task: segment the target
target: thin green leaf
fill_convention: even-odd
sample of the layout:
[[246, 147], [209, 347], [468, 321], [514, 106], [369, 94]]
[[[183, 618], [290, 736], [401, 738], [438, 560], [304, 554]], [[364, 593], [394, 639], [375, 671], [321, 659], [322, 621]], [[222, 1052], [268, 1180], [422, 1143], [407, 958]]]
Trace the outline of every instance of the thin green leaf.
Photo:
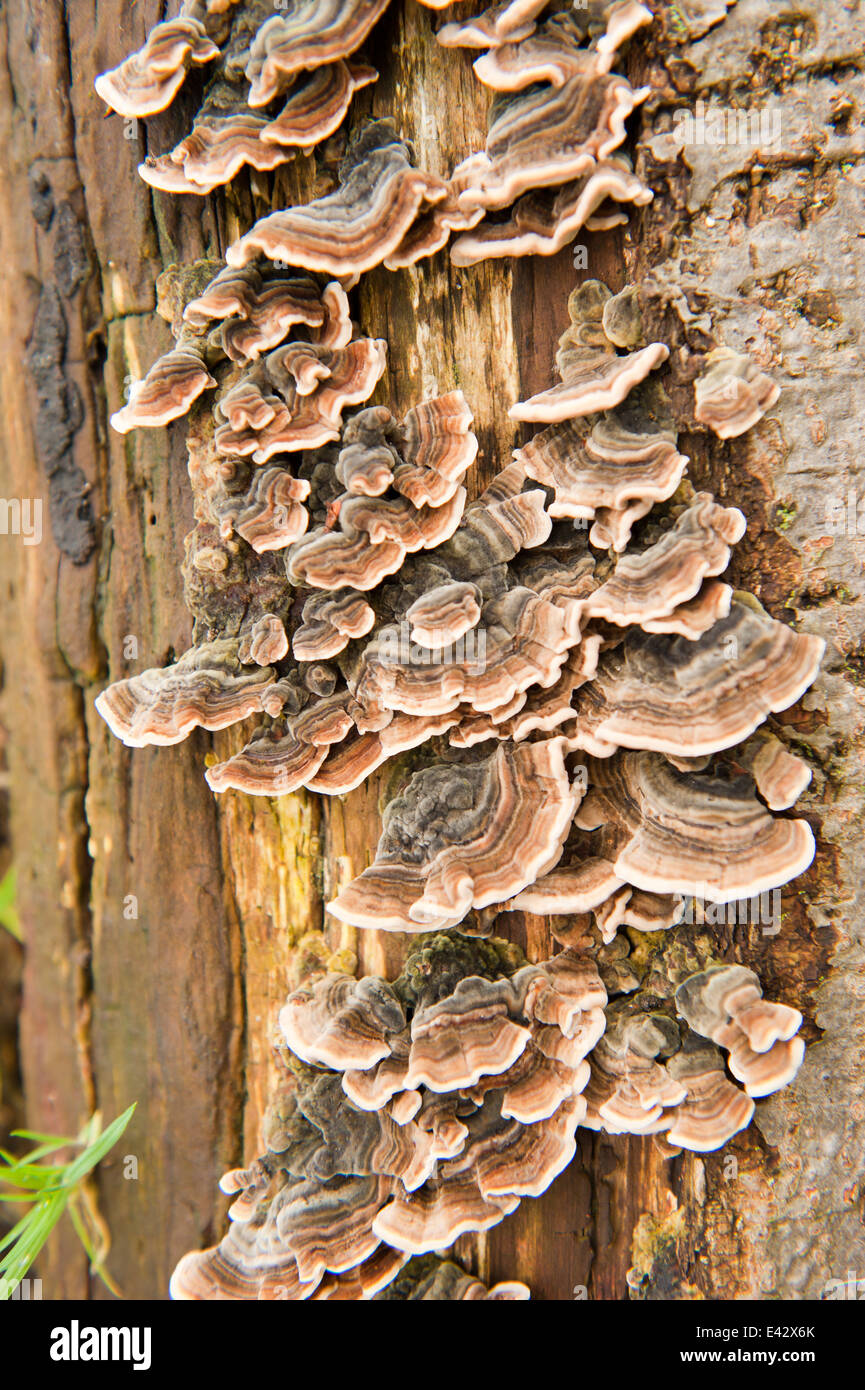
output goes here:
[[20, 923], [15, 904], [16, 888], [16, 879], [14, 866], [11, 866], [0, 882], [0, 923], [20, 942], [22, 938]]
[[77, 1183], [92, 1170], [111, 1149], [124, 1132], [136, 1108], [135, 1103], [108, 1126], [99, 1139], [93, 1143], [76, 1159], [69, 1164], [64, 1174], [64, 1186], [68, 1187]]
[[4, 1284], [0, 1292], [0, 1299], [8, 1299], [32, 1265], [62, 1215], [67, 1203], [67, 1193], [57, 1193], [32, 1209], [18, 1226], [23, 1228], [14, 1246], [0, 1263], [0, 1272], [4, 1277]]
[[42, 1167], [21, 1161], [13, 1166], [0, 1170], [0, 1183], [19, 1188], [31, 1188], [39, 1190], [45, 1187], [54, 1185], [63, 1175], [63, 1169], [58, 1170], [52, 1167]]
[[14, 1130], [10, 1132], [11, 1137], [22, 1138], [32, 1141], [43, 1141], [48, 1142], [59, 1148], [75, 1145], [78, 1141], [76, 1137], [63, 1137], [34, 1131], [24, 1130]]
[[[0, 1253], [9, 1246], [13, 1245], [21, 1233], [26, 1229], [27, 1223], [32, 1213], [27, 1212], [4, 1237], [0, 1238]], [[0, 1269], [2, 1269], [5, 1262], [0, 1261]]]
[[[7, 1167], [0, 1166], [0, 1201], [28, 1202], [30, 1208], [0, 1242], [0, 1301], [10, 1298], [38, 1255], [64, 1211], [68, 1210], [74, 1228], [89, 1258], [93, 1272], [100, 1277], [112, 1293], [119, 1293], [103, 1269], [90, 1232], [79, 1208], [81, 1183], [110, 1150], [124, 1132], [136, 1108], [134, 1103], [102, 1132], [99, 1113], [92, 1115], [75, 1141], [29, 1131], [18, 1131], [15, 1136], [37, 1142], [37, 1147], [22, 1159], [0, 1149], [0, 1156]], [[66, 1164], [41, 1163], [42, 1159], [70, 1145], [81, 1147], [83, 1152]], [[3, 1187], [17, 1189], [4, 1195]]]

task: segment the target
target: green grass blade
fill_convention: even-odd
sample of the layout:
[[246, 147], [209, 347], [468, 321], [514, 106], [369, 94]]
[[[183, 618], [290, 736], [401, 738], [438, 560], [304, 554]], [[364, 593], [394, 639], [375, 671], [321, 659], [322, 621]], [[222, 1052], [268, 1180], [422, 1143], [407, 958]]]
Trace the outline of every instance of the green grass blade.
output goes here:
[[32, 1141], [48, 1143], [55, 1147], [60, 1148], [75, 1145], [78, 1141], [76, 1137], [64, 1137], [27, 1130], [14, 1130], [10, 1132], [11, 1137], [26, 1139]]
[[16, 879], [14, 866], [11, 866], [0, 882], [0, 922], [17, 940], [22, 941], [20, 922], [15, 905], [16, 889]]
[[63, 1182], [65, 1187], [74, 1186], [93, 1169], [110, 1150], [122, 1135], [131, 1119], [136, 1107], [134, 1102], [126, 1111], [109, 1125], [97, 1140], [89, 1145], [81, 1155], [70, 1163], [65, 1171]]
[[0, 1299], [5, 1300], [10, 1297], [35, 1260], [62, 1215], [68, 1201], [68, 1193], [62, 1192], [53, 1195], [33, 1208], [18, 1226], [23, 1227], [14, 1245], [0, 1263], [0, 1271], [5, 1281], [0, 1293]]
[[[100, 1115], [92, 1115], [75, 1141], [29, 1131], [18, 1131], [15, 1136], [37, 1141], [37, 1147], [21, 1159], [0, 1149], [0, 1187], [0, 1203], [5, 1200], [30, 1203], [30, 1208], [0, 1242], [0, 1302], [9, 1299], [35, 1260], [65, 1210], [69, 1211], [73, 1226], [88, 1256], [92, 1269], [113, 1293], [118, 1292], [102, 1268], [90, 1233], [79, 1209], [80, 1185], [117, 1142], [125, 1130], [136, 1108], [135, 1103], [100, 1133]], [[45, 1163], [39, 1161], [71, 1144], [83, 1147], [83, 1151], [65, 1165]], [[4, 1195], [3, 1188], [19, 1189]]]

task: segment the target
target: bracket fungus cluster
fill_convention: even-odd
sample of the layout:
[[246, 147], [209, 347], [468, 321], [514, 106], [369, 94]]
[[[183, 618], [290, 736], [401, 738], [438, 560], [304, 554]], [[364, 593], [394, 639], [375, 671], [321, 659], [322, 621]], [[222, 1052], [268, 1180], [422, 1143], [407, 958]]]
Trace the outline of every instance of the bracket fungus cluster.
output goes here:
[[501, 6], [466, 24], [447, 24], [438, 37], [442, 43], [489, 49], [473, 63], [477, 78], [494, 93], [485, 148], [465, 158], [453, 171], [451, 183], [457, 207], [470, 219], [450, 250], [455, 265], [469, 265], [489, 258], [529, 254], [552, 255], [573, 239], [581, 229], [605, 230], [627, 221], [626, 205], [645, 206], [653, 192], [636, 176], [620, 149], [626, 137], [626, 120], [648, 94], [648, 88], [634, 89], [625, 77], [611, 72], [617, 49], [641, 26], [651, 21], [651, 11], [634, 0], [621, 0], [540, 16], [545, 6], [513, 3]]
[[[798, 700], [816, 678], [824, 644], [777, 621], [722, 577], [746, 528], [743, 513], [692, 487], [662, 377], [671, 348], [645, 337], [640, 289], [586, 281], [571, 295], [551, 386], [510, 408], [510, 418], [538, 427], [474, 501], [472, 410], [460, 390], [418, 402], [399, 417], [380, 402], [388, 348], [353, 322], [348, 296], [357, 276], [379, 264], [397, 270], [453, 241], [454, 262], [558, 250], [581, 226], [607, 228], [651, 197], [620, 152], [628, 116], [645, 95], [611, 70], [618, 47], [652, 17], [638, 0], [599, 1], [551, 18], [532, 0], [508, 1], [437, 31], [443, 45], [485, 49], [474, 70], [494, 94], [487, 143], [444, 180], [423, 172], [390, 121], [369, 122], [352, 134], [332, 193], [262, 218], [217, 261], [165, 272], [158, 303], [176, 338], [111, 420], [116, 430], [162, 426], [185, 415], [195, 518], [183, 569], [194, 644], [176, 663], [113, 683], [96, 707], [126, 745], [167, 744], [256, 717], [243, 748], [206, 771], [214, 792], [346, 794], [392, 756], [426, 745], [420, 766], [388, 802], [375, 859], [327, 905], [348, 926], [413, 934], [407, 962], [397, 980], [313, 971], [279, 1015], [284, 1082], [263, 1156], [222, 1180], [233, 1199], [230, 1230], [216, 1248], [184, 1256], [171, 1283], [180, 1298], [523, 1299], [523, 1284], [484, 1285], [434, 1256], [466, 1232], [487, 1230], [548, 1185], [573, 1157], [577, 1127], [655, 1137], [665, 1153], [714, 1150], [749, 1123], [756, 1100], [789, 1083], [803, 1058], [797, 1010], [764, 1000], [754, 972], [719, 960], [687, 914], [690, 899], [718, 907], [782, 887], [809, 865], [815, 849], [810, 824], [791, 813], [811, 774], [766, 722]], [[191, 65], [216, 64], [194, 131], [173, 154], [149, 161], [143, 176], [167, 190], [205, 192], [237, 171], [310, 146], [344, 116], [353, 90], [376, 76], [355, 54], [385, 7], [383, 0], [300, 0], [277, 13], [264, 0], [219, 4], [195, 0], [98, 86], [115, 110], [144, 115], [168, 105]], [[746, 357], [722, 347], [706, 356], [690, 423], [731, 439], [753, 426], [777, 400], [777, 386]], [[545, 913], [561, 952], [535, 964], [490, 931], [497, 912]]]
[[189, 134], [169, 153], [148, 156], [138, 169], [143, 180], [164, 192], [203, 195], [228, 182], [245, 166], [258, 171], [270, 171], [327, 140], [343, 123], [355, 92], [378, 79], [377, 70], [353, 57], [386, 7], [389, 0], [292, 0], [291, 6], [270, 0], [229, 0], [222, 5], [202, 0], [185, 0], [179, 16], [156, 24], [142, 48], [96, 80], [97, 91], [110, 109], [128, 118], [148, 117], [169, 107], [193, 66], [207, 69], [203, 100]]
[[[576, 1126], [586, 1114], [587, 1054], [603, 1032], [606, 992], [593, 962], [567, 949], [546, 963], [531, 966], [516, 947], [495, 938], [481, 940], [449, 933], [428, 936], [410, 952], [401, 975], [394, 981], [336, 973], [311, 978], [289, 997], [278, 1022], [289, 1060], [289, 1080], [267, 1153], [249, 1169], [225, 1175], [223, 1189], [237, 1195], [231, 1209], [232, 1225], [219, 1247], [185, 1256], [174, 1276], [171, 1292], [181, 1297], [327, 1297], [331, 1282], [350, 1276], [370, 1298], [412, 1258], [448, 1248], [463, 1233], [491, 1229], [515, 1209], [522, 1197], [539, 1195], [574, 1156]], [[522, 1285], [504, 1285], [491, 1292], [495, 1298], [527, 1297]], [[486, 1297], [482, 1288], [474, 1287], [454, 1296]]]
[[[356, 132], [339, 166], [336, 189], [304, 205], [275, 211], [262, 218], [227, 250], [228, 265], [241, 270], [261, 257], [347, 279], [381, 263], [395, 270], [441, 249], [456, 231], [450, 255], [457, 266], [506, 255], [553, 254], [584, 228], [605, 230], [627, 220], [626, 206], [643, 206], [653, 197], [619, 150], [626, 138], [626, 119], [648, 94], [611, 71], [617, 51], [652, 15], [638, 0], [608, 0], [543, 18], [544, 5], [518, 0], [461, 24], [447, 22], [436, 35], [443, 45], [485, 48], [474, 65], [478, 79], [494, 94], [485, 148], [464, 158], [446, 180], [414, 167], [411, 149], [389, 121], [375, 121]], [[163, 192], [205, 194], [230, 181], [244, 166], [267, 172], [328, 139], [343, 123], [355, 92], [375, 81], [379, 74], [356, 54], [387, 6], [387, 0], [293, 0], [289, 6], [262, 0], [214, 7], [201, 0], [186, 0], [179, 17], [156, 25], [140, 50], [97, 79], [97, 91], [110, 108], [128, 117], [147, 117], [169, 106], [193, 66], [209, 72], [202, 104], [189, 134], [168, 153], [148, 156], [138, 169], [143, 179]]]

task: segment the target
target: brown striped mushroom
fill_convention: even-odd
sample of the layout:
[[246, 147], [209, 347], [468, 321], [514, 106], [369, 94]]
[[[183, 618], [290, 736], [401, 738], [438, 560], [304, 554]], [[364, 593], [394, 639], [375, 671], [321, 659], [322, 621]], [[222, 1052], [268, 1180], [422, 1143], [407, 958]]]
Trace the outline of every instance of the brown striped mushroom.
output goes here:
[[615, 297], [600, 281], [587, 281], [569, 297], [568, 306], [571, 323], [560, 339], [556, 361], [561, 380], [559, 384], [511, 408], [509, 414], [513, 419], [554, 423], [610, 409], [622, 403], [631, 390], [669, 357], [669, 350], [663, 343], [653, 343], [638, 349], [639, 331], [630, 312], [630, 347], [637, 348], [618, 355], [617, 348], [624, 340], [610, 337], [618, 318], [617, 309], [624, 302], [632, 312], [632, 301], [627, 290]]
[[570, 517], [594, 522], [588, 536], [593, 546], [622, 551], [629, 542], [633, 525], [652, 508], [652, 504], [670, 499], [680, 484], [689, 459], [677, 451], [675, 431], [657, 427], [648, 415], [637, 409], [634, 417], [628, 407], [602, 415], [588, 430], [578, 421], [567, 421], [540, 431], [514, 454], [531, 478], [552, 489], [555, 495], [548, 508], [552, 517]]
[[225, 256], [230, 266], [241, 268], [260, 255], [310, 270], [318, 270], [346, 278], [376, 266], [397, 248], [423, 206], [438, 203], [448, 194], [445, 182], [413, 167], [407, 148], [387, 121], [369, 123], [353, 140], [340, 167], [340, 184], [336, 191], [302, 206], [273, 213], [257, 221], [252, 230], [229, 247]]
[[576, 725], [574, 735], [578, 745], [602, 757], [617, 747], [644, 748], [689, 757], [713, 753], [743, 741], [772, 713], [791, 706], [816, 679], [824, 648], [823, 640], [794, 630], [769, 618], [759, 607], [743, 602], [740, 595], [731, 605], [730, 612], [698, 637], [628, 631], [622, 642], [602, 655], [594, 679], [581, 687], [574, 699]]
[[212, 330], [213, 323], [222, 323], [215, 340], [229, 359], [240, 362], [254, 360], [283, 341], [294, 327], [300, 325], [309, 330], [314, 341], [324, 348], [343, 348], [351, 339], [351, 323], [347, 295], [336, 280], [322, 288], [309, 277], [287, 277], [280, 272], [248, 266], [240, 270], [225, 266], [200, 293], [186, 304], [182, 319], [193, 328]]
[[681, 772], [659, 754], [648, 752], [624, 752], [611, 759], [588, 759], [589, 790], [575, 815], [575, 826], [588, 832], [604, 827], [604, 854], [621, 880], [654, 893], [696, 895], [718, 904], [747, 898], [788, 882], [811, 864], [816, 843], [807, 821], [772, 815], [756, 797], [752, 778], [709, 772]]
[[713, 350], [707, 357], [705, 368], [695, 382], [695, 418], [723, 439], [738, 437], [756, 424], [776, 402], [781, 388], [746, 355], [724, 347]]
[[506, 220], [484, 220], [472, 230], [465, 231], [451, 243], [451, 261], [458, 266], [472, 265], [484, 260], [508, 256], [553, 255], [573, 240], [580, 230], [607, 229], [628, 220], [622, 205], [646, 206], [654, 196], [621, 158], [610, 158], [596, 162], [577, 178], [569, 179], [556, 189], [534, 189], [517, 197]]
[[110, 417], [110, 423], [117, 432], [124, 434], [137, 427], [159, 428], [186, 414], [193, 403], [204, 391], [216, 386], [217, 382], [208, 369], [203, 354], [197, 347], [187, 343], [161, 356], [149, 370], [144, 378], [130, 386], [128, 403]]
[[98, 94], [112, 110], [126, 117], [144, 117], [164, 110], [173, 100], [183, 83], [190, 66], [210, 63], [219, 56], [220, 51], [201, 19], [183, 12], [179, 17], [157, 24], [147, 37], [145, 44], [117, 67], [98, 76], [94, 81]]
[[244, 72], [251, 85], [248, 100], [251, 107], [265, 107], [286, 89], [296, 74], [347, 58], [360, 46], [387, 6], [388, 0], [298, 0], [289, 11], [272, 14], [257, 31], [251, 43]]
[[416, 931], [455, 925], [472, 909], [509, 899], [556, 862], [581, 793], [568, 780], [562, 739], [551, 739], [541, 743], [498, 746], [492, 755], [477, 762], [443, 764], [414, 774], [404, 795], [389, 803], [383, 818], [383, 831], [373, 865], [345, 887], [327, 907], [341, 921], [388, 930]]
[[764, 1000], [759, 980], [753, 971], [738, 965], [718, 965], [691, 976], [680, 984], [676, 991], [676, 1008], [694, 1030], [728, 1051], [730, 1072], [743, 1084], [748, 1095], [758, 1097], [770, 1094], [788, 1084], [796, 1074], [804, 1055], [804, 1042], [797, 1035], [803, 1016], [794, 1008]]
[[275, 681], [275, 672], [271, 666], [244, 665], [239, 658], [239, 642], [230, 640], [221, 640], [191, 648], [175, 664], [162, 669], [152, 669], [111, 685], [96, 698], [96, 708], [114, 734], [130, 747], [163, 746], [181, 742], [196, 727], [214, 730], [225, 728], [255, 713], [263, 713], [268, 694]]
[[367, 400], [386, 367], [386, 345], [383, 340], [358, 339], [337, 350], [306, 343], [289, 343], [275, 349], [245, 370], [237, 382], [217, 400], [215, 411], [218, 422], [215, 434], [216, 450], [225, 455], [250, 456], [255, 464], [263, 464], [278, 454], [317, 446], [339, 437], [343, 410]]

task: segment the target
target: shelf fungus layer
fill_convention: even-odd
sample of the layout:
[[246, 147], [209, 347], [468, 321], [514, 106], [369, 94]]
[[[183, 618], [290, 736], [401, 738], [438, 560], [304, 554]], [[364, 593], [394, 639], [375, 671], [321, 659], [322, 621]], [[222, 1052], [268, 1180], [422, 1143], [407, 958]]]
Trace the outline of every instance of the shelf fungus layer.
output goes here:
[[[581, 1093], [589, 1078], [587, 1056], [603, 1030], [607, 994], [593, 962], [569, 950], [533, 966], [516, 947], [500, 939], [476, 940], [440, 932], [417, 941], [396, 981], [328, 973], [314, 975], [291, 995], [279, 1019], [287, 1081], [270, 1125], [269, 1150], [247, 1169], [228, 1173], [220, 1185], [233, 1197], [230, 1230], [217, 1248], [184, 1256], [171, 1282], [175, 1298], [373, 1297], [394, 1281], [408, 1259], [449, 1247], [460, 1234], [494, 1227], [526, 1197], [541, 1194], [574, 1156], [576, 1128], [587, 1108]], [[448, 1271], [439, 1274], [440, 1298], [485, 1297], [485, 1290]], [[498, 1298], [525, 1298], [523, 1285], [500, 1285]]]
[[188, 135], [168, 152], [148, 155], [138, 169], [143, 180], [164, 192], [204, 195], [232, 180], [245, 167], [266, 172], [329, 139], [344, 121], [355, 92], [378, 78], [376, 70], [353, 57], [387, 6], [388, 0], [292, 0], [291, 5], [274, 5], [274, 0], [227, 0], [222, 5], [186, 0], [179, 17], [155, 25], [142, 48], [95, 80], [96, 90], [110, 109], [126, 117], [149, 117], [171, 105], [191, 67], [206, 67], [208, 77], [203, 101]]
[[[551, 1183], [573, 1157], [577, 1127], [656, 1137], [664, 1152], [715, 1150], [748, 1124], [758, 1101], [792, 1081], [802, 1060], [801, 1010], [763, 999], [757, 976], [742, 964], [718, 961], [710, 914], [775, 894], [810, 865], [816, 841], [808, 820], [794, 809], [811, 776], [777, 720], [817, 679], [824, 643], [776, 620], [728, 580], [728, 566], [746, 527], [744, 512], [692, 487], [669, 400], [681, 398], [680, 361], [645, 334], [643, 291], [588, 281], [573, 292], [557, 358], [559, 383], [512, 408], [511, 416], [539, 425], [477, 498], [472, 472], [478, 450], [469, 401], [456, 389], [394, 414], [387, 401], [386, 346], [351, 322], [349, 278], [374, 265], [408, 263], [454, 230], [483, 239], [520, 218], [498, 206], [496, 187], [532, 206], [554, 242], [572, 194], [579, 200], [602, 171], [633, 177], [613, 151], [636, 95], [609, 72], [616, 40], [642, 21], [641, 6], [622, 2], [544, 23], [536, 6], [503, 5], [468, 25], [496, 37], [477, 70], [499, 92], [482, 178], [430, 179], [386, 122], [356, 132], [334, 193], [261, 221], [220, 260], [172, 270], [160, 281], [159, 304], [177, 345], [155, 363], [113, 422], [121, 430], [188, 417], [188, 463], [195, 519], [182, 568], [194, 642], [172, 667], [129, 675], [100, 694], [96, 709], [128, 745], [175, 744], [197, 727], [213, 731], [255, 717], [238, 752], [207, 767], [207, 783], [219, 794], [349, 793], [389, 759], [428, 745], [390, 779], [374, 861], [338, 891], [328, 910], [346, 928], [411, 934], [406, 966], [395, 980], [313, 969], [288, 998], [278, 1021], [284, 1086], [266, 1152], [222, 1183], [232, 1198], [230, 1231], [215, 1249], [184, 1256], [171, 1283], [176, 1298], [524, 1298], [519, 1284], [491, 1290], [429, 1257], [465, 1233], [489, 1230]], [[769, 409], [775, 390], [747, 359], [719, 349], [697, 379], [697, 421], [731, 438]], [[329, 60], [292, 71], [291, 14], [272, 26], [271, 49], [250, 29], [251, 80], [289, 106], [318, 75], [356, 62], [328, 26], [336, 8], [312, 0], [296, 14], [321, 13], [335, 42]], [[523, 159], [532, 127], [572, 108], [580, 115], [571, 148], [592, 164], [564, 175], [566, 141], [549, 153], [550, 182]], [[491, 933], [497, 911], [545, 915], [561, 953], [536, 964]], [[375, 6], [347, 7], [345, 34], [358, 35]], [[580, 218], [609, 215], [610, 190], [581, 204]], [[278, 113], [260, 107], [260, 144]]]

